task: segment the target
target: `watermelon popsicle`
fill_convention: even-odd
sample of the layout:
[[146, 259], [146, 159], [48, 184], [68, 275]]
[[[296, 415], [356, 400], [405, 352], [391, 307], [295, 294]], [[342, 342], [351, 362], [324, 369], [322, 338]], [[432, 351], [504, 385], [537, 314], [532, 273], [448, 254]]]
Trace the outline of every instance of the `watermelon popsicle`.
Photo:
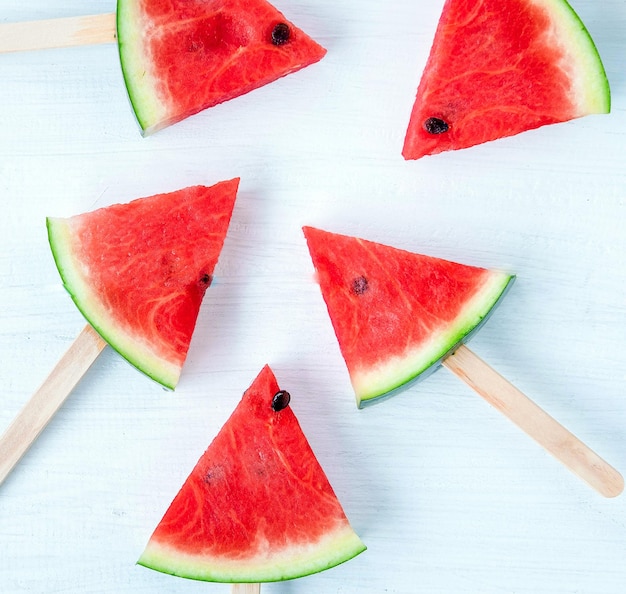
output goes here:
[[571, 470], [604, 496], [613, 497], [622, 493], [625, 484], [621, 474], [473, 353], [465, 344], [484, 323], [512, 284], [514, 277], [508, 273], [465, 265], [418, 254], [358, 238], [305, 227], [304, 232], [323, 297], [360, 407], [390, 394], [443, 365], [504, 414]]
[[49, 239], [56, 264], [65, 286], [79, 310], [89, 322], [47, 378], [26, 404], [0, 439], [0, 483], [6, 478], [104, 348], [108, 344], [138, 369], [165, 387], [174, 389], [178, 381], [187, 353], [203, 297], [209, 285], [227, 233], [240, 180], [236, 178], [209, 186], [194, 186], [106, 207], [69, 218], [49, 218], [47, 222]]
[[215, 105], [244, 94], [321, 60], [327, 51], [289, 20], [266, 0], [178, 0], [171, 2], [149, 2], [145, 0], [118, 0], [116, 13], [21, 23], [11, 23], [0, 26], [0, 52], [19, 51], [95, 43], [117, 42], [123, 77], [131, 104], [143, 135], [147, 135]]
[[402, 153], [405, 159], [416, 159], [450, 150], [457, 150], [531, 130], [545, 125], [564, 122], [592, 114], [604, 114], [610, 112], [610, 89], [606, 73], [594, 42], [581, 20], [566, 0], [480, 0], [470, 3], [460, 0], [447, 0], [444, 4], [429, 56], [420, 81], [408, 124]]
[[253, 583], [249, 591], [258, 592], [259, 582], [273, 582], [295, 579], [330, 569], [359, 555], [366, 547], [351, 526], [290, 405], [292, 395], [280, 387], [270, 367], [266, 364], [245, 393], [231, 415], [200, 458], [154, 530], [138, 562], [142, 566], [171, 575], [210, 582], [237, 583], [232, 592], [246, 591], [244, 584]]

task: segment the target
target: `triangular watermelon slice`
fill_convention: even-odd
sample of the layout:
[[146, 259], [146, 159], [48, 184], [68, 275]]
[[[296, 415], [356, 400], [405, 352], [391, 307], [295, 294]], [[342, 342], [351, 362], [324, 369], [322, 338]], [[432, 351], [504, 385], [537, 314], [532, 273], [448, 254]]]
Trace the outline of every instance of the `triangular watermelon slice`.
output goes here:
[[342, 354], [346, 363], [359, 407], [386, 395], [420, 375], [435, 368], [453, 348], [470, 337], [482, 325], [515, 278], [508, 273], [460, 264], [437, 258], [418, 254], [358, 238], [328, 232], [310, 227], [303, 228], [320, 286]]
[[244, 94], [322, 59], [327, 51], [288, 20], [273, 6], [265, 0], [117, 0], [117, 33], [122, 70], [132, 106], [142, 131], [146, 135], [186, 118], [202, 110]]
[[242, 583], [287, 580], [321, 571], [345, 562], [363, 551], [365, 547], [352, 528], [323, 470], [317, 460], [289, 404], [289, 394], [281, 390], [269, 366], [265, 366], [246, 392], [231, 416], [200, 459], [155, 530], [138, 564], [166, 573], [182, 577], [208, 581]]
[[212, 279], [212, 274], [222, 248], [233, 210], [239, 182], [238, 178], [210, 186], [195, 186], [107, 207], [68, 218], [47, 218], [50, 247], [64, 284], [78, 308], [93, 327], [111, 346], [136, 367], [161, 384], [173, 389], [177, 383], [186, 357], [203, 297]]
[[549, 124], [566, 121], [593, 113], [608, 113], [610, 109], [610, 92], [606, 74], [594, 43], [580, 19], [565, 0], [446, 0], [417, 93], [404, 143], [403, 154], [406, 159], [414, 159], [448, 150], [461, 149]]

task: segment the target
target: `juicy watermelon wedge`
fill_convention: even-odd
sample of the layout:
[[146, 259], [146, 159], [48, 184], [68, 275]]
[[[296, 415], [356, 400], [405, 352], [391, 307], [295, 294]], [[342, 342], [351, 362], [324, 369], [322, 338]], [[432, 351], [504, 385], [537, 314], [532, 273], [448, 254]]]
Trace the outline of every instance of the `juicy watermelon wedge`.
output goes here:
[[117, 0], [117, 32], [121, 66], [132, 106], [144, 136], [215, 105], [246, 93], [321, 60], [327, 51], [288, 20], [266, 0]]
[[346, 561], [361, 553], [365, 547], [350, 525], [290, 406], [275, 411], [271, 402], [280, 389], [269, 366], [265, 366], [190, 474], [152, 535], [138, 563], [162, 572], [182, 577], [208, 581], [244, 583], [287, 580], [322, 571]]
[[597, 113], [608, 113], [610, 109], [610, 91], [605, 71], [596, 48], [583, 23], [565, 0], [447, 0], [444, 5], [431, 50], [418, 88], [405, 139], [403, 155], [406, 159], [415, 159], [449, 150], [461, 149], [543, 126]]
[[47, 218], [49, 241], [56, 264], [65, 286], [80, 311], [104, 340], [137, 368], [166, 387], [173, 389], [177, 384], [195, 326], [201, 303], [221, 251], [232, 213], [239, 182], [238, 178], [209, 187], [196, 186], [111, 206], [68, 218]]
[[304, 232], [325, 303], [360, 407], [388, 395], [415, 378], [435, 369], [457, 345], [468, 340], [485, 321], [512, 283], [514, 276], [504, 272], [464, 265], [433, 257], [417, 254], [354, 237], [336, 234], [305, 226]]

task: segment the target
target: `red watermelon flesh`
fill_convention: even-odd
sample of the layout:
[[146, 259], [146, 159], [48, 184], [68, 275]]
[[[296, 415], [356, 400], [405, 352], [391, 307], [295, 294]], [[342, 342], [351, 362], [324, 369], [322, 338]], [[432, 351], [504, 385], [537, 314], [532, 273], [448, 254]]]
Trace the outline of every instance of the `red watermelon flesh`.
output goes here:
[[153, 533], [138, 564], [166, 573], [199, 580], [242, 583], [286, 580], [321, 571], [348, 560], [366, 549], [352, 528], [323, 470], [317, 460], [291, 408], [273, 409], [272, 402], [280, 389], [270, 366], [265, 366], [247, 391], [234, 411], [196, 465]]
[[177, 383], [187, 354], [201, 304], [223, 245], [233, 209], [239, 182], [238, 178], [210, 186], [194, 186], [172, 192], [134, 200], [126, 204], [118, 204], [68, 218], [47, 218], [49, 240], [55, 261], [66, 288], [79, 309], [94, 328], [120, 354], [142, 371], [165, 386], [173, 389]]
[[429, 57], [422, 76], [408, 126], [403, 151], [405, 159], [414, 159], [448, 150], [461, 149], [546, 125], [566, 121], [593, 113], [608, 113], [610, 106], [609, 84], [597, 49], [580, 19], [565, 0], [447, 0], [444, 5]]
[[291, 22], [266, 0], [118, 0], [117, 11], [118, 44], [122, 68], [131, 103], [144, 134], [148, 134], [179, 121], [207, 108], [241, 95], [318, 61], [327, 51]]
[[414, 253], [362, 239], [328, 232], [305, 226], [304, 232], [325, 303], [360, 406], [386, 395], [415, 378], [436, 367], [459, 343], [467, 340], [482, 324], [515, 278], [510, 274], [462, 264]]

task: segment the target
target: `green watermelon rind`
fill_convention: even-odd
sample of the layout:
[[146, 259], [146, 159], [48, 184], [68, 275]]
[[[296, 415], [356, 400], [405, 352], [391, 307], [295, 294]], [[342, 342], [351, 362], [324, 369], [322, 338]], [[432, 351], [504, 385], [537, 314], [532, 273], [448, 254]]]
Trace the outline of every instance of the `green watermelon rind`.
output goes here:
[[[143, 38], [144, 34], [140, 25], [143, 19], [137, 0], [118, 0], [116, 21], [119, 57], [123, 76], [132, 108], [143, 135], [146, 136], [168, 125], [165, 116], [166, 110], [164, 104], [158, 99], [157, 80], [152, 72], [147, 71], [146, 67], [152, 62], [143, 54], [145, 44]], [[161, 122], [152, 126], [150, 122]]]
[[251, 558], [197, 555], [190, 555], [165, 544], [151, 540], [139, 560], [138, 564], [154, 570], [179, 577], [203, 581], [229, 583], [255, 583], [285, 581], [321, 572], [348, 561], [364, 551], [366, 547], [349, 525], [343, 524], [333, 530], [329, 530], [316, 542], [287, 544], [282, 552], [278, 552], [273, 549], [271, 559], [263, 554]]
[[595, 113], [600, 114], [609, 113], [611, 106], [611, 98], [609, 81], [598, 50], [588, 30], [577, 13], [567, 1], [539, 0], [538, 4], [544, 4], [548, 12], [554, 16], [554, 21], [564, 27], [559, 36], [563, 40], [568, 40], [567, 44], [561, 43], [561, 47], [571, 55], [571, 60], [564, 60], [576, 67], [570, 73], [571, 79], [574, 85], [575, 102], [578, 109], [577, 117]]
[[483, 285], [465, 305], [457, 317], [450, 322], [425, 345], [422, 343], [413, 349], [409, 348], [402, 356], [394, 356], [371, 368], [350, 370], [350, 377], [359, 409], [391, 396], [411, 382], [424, 378], [438, 368], [444, 358], [452, 352], [461, 344], [466, 342], [482, 327], [513, 284], [515, 276], [504, 272], [496, 271], [489, 271], [489, 275]]
[[147, 343], [142, 346], [140, 337], [120, 328], [118, 323], [108, 312], [90, 286], [78, 260], [74, 255], [72, 248], [72, 230], [70, 220], [62, 218], [48, 217], [46, 221], [49, 242], [55, 262], [65, 288], [84, 317], [105, 341], [126, 360], [149, 377], [168, 389], [174, 390], [180, 376], [181, 366], [177, 363], [166, 361], [162, 356], [156, 355]]

